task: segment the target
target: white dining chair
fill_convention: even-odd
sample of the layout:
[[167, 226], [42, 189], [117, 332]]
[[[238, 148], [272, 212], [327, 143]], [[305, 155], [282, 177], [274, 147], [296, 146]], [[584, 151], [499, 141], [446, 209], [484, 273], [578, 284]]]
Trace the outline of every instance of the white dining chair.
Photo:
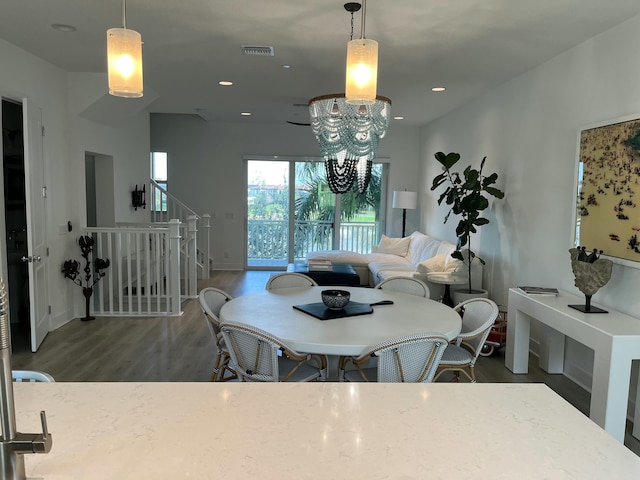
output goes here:
[[[219, 313], [222, 306], [232, 298], [229, 294], [220, 289], [212, 287], [208, 287], [201, 290], [198, 295], [198, 300], [205, 317], [206, 323], [216, 344], [216, 354], [214, 360], [214, 364], [212, 373], [210, 377], [210, 381], [225, 381], [237, 378], [236, 374], [230, 363], [230, 357], [229, 352], [220, 329]], [[227, 376], [228, 371], [231, 375]]]
[[[229, 350], [236, 373], [241, 380], [247, 382], [306, 382], [315, 380], [325, 381], [327, 369], [322, 357], [297, 352], [283, 341], [275, 336], [263, 330], [245, 324], [226, 322], [221, 325], [222, 333]], [[319, 367], [311, 363], [313, 358], [320, 362]]]
[[[366, 382], [374, 381], [381, 382], [428, 383], [433, 381], [439, 362], [448, 343], [447, 339], [440, 335], [430, 333], [405, 336], [365, 348], [359, 356], [355, 357], [342, 356], [339, 360], [339, 381]], [[368, 368], [367, 363], [375, 357], [377, 361], [377, 366]], [[346, 370], [350, 363], [354, 366], [354, 370]]]
[[266, 290], [272, 290], [282, 288], [307, 287], [318, 286], [317, 282], [303, 274], [295, 272], [282, 272], [284, 273], [275, 274], [270, 277], [265, 287]]
[[418, 279], [411, 277], [397, 276], [399, 277], [391, 277], [384, 280], [377, 285], [376, 288], [384, 290], [391, 291], [419, 296], [426, 298], [430, 298], [430, 292], [429, 288], [425, 283]]
[[47, 373], [39, 371], [25, 370], [12, 370], [12, 377], [13, 381], [18, 382], [38, 382], [51, 383], [55, 382], [53, 377]]
[[475, 370], [475, 365], [484, 344], [497, 318], [499, 311], [497, 304], [488, 298], [473, 298], [460, 303], [454, 309], [462, 315], [462, 327], [461, 332], [455, 340], [449, 344], [443, 354], [435, 381], [445, 372], [454, 372], [453, 381], [459, 381], [461, 373], [465, 375], [471, 383], [476, 383]]

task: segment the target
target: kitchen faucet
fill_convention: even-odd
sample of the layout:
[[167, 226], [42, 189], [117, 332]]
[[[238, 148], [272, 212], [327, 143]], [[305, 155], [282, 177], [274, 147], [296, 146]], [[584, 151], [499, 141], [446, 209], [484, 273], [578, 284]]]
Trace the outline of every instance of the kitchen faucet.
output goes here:
[[43, 433], [31, 434], [25, 434], [16, 431], [15, 403], [14, 404], [11, 358], [9, 312], [6, 288], [4, 282], [0, 277], [0, 417], [1, 425], [0, 450], [0, 478], [4, 480], [26, 480], [24, 454], [33, 453], [48, 453], [52, 446], [52, 437], [47, 430], [45, 411], [40, 412]]

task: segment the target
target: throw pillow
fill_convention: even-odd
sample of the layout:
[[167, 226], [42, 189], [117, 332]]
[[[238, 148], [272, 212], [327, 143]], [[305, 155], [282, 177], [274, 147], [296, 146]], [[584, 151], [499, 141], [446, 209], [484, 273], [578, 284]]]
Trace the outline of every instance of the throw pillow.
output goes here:
[[379, 244], [377, 252], [391, 254], [404, 257], [407, 255], [411, 241], [411, 237], [397, 238], [390, 238], [383, 234]]
[[[447, 273], [454, 273], [465, 272], [466, 264], [462, 261], [454, 258], [449, 254], [445, 262], [444, 269]], [[469, 252], [467, 248], [461, 251], [463, 258], [468, 258]]]
[[445, 268], [446, 256], [449, 254], [440, 254], [426, 260], [420, 263], [417, 268], [418, 272], [422, 274], [426, 274], [434, 272], [443, 272]]

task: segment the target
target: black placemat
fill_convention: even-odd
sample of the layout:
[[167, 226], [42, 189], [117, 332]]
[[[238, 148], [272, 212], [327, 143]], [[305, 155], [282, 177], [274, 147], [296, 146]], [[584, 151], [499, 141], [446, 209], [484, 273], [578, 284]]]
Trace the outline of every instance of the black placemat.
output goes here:
[[293, 308], [313, 316], [321, 320], [327, 320], [362, 315], [370, 314], [374, 311], [370, 304], [355, 302], [349, 302], [343, 309], [337, 310], [332, 310], [328, 308], [322, 303], [314, 303], [298, 305], [294, 305]]

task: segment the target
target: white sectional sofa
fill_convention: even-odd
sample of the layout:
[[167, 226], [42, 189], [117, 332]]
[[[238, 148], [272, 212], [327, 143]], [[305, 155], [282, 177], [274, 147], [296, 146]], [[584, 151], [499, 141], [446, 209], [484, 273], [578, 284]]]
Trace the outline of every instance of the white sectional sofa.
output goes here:
[[[440, 240], [420, 232], [414, 232], [410, 236], [402, 238], [391, 238], [383, 235], [379, 245], [375, 246], [372, 253], [366, 254], [343, 250], [333, 250], [310, 252], [306, 259], [315, 258], [329, 259], [334, 264], [350, 264], [359, 275], [362, 286], [374, 286], [387, 278], [395, 276], [409, 276], [417, 278], [428, 284], [431, 292], [431, 298], [440, 299], [444, 289], [444, 285], [428, 282], [427, 273], [455, 273], [466, 277], [465, 265], [460, 261], [451, 257], [451, 253], [455, 250], [455, 245], [445, 240]], [[474, 286], [480, 287], [482, 280], [482, 265], [475, 260], [472, 266], [472, 278]]]

